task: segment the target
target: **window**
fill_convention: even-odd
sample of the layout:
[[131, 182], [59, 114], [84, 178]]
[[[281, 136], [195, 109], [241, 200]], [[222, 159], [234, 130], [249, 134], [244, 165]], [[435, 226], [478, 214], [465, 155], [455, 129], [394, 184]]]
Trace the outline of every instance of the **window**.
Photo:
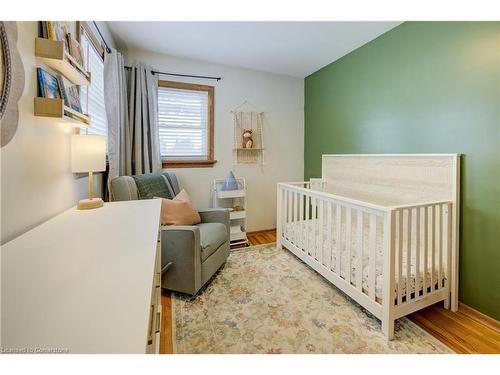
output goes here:
[[104, 99], [104, 51], [102, 47], [96, 40], [89, 26], [82, 21], [78, 27], [80, 31], [79, 36], [79, 41], [82, 47], [87, 66], [85, 67], [91, 74], [91, 84], [88, 86], [80, 86], [80, 97], [83, 112], [89, 114], [91, 118], [91, 126], [87, 129], [81, 129], [88, 134], [94, 134], [107, 136], [107, 120]]
[[158, 112], [160, 151], [164, 167], [209, 167], [215, 164], [213, 142], [214, 132], [213, 128], [214, 116], [213, 101], [214, 88], [209, 86], [167, 81], [159, 81], [158, 96]]

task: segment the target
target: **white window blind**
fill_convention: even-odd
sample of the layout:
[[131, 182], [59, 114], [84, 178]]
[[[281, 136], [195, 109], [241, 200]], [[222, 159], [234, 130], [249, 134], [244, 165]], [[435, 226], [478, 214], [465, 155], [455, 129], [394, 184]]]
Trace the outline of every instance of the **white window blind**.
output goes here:
[[80, 86], [80, 93], [81, 105], [84, 113], [88, 113], [91, 118], [91, 125], [89, 129], [82, 129], [85, 133], [107, 136], [107, 120], [104, 99], [104, 64], [102, 58], [93, 46], [86, 34], [82, 32], [81, 39], [81, 43], [85, 60], [87, 65], [86, 69], [91, 72], [91, 84], [88, 86]]
[[208, 160], [208, 92], [202, 91], [159, 87], [158, 92], [158, 113], [160, 144], [160, 152], [163, 159], [176, 160]]

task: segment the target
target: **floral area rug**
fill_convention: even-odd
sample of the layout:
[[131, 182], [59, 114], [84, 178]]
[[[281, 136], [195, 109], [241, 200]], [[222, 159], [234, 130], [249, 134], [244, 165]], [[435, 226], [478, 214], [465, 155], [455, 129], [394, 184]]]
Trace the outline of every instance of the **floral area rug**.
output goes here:
[[395, 326], [395, 339], [388, 342], [381, 331], [381, 322], [288, 251], [276, 248], [275, 243], [233, 250], [226, 264], [195, 297], [172, 293], [172, 308], [174, 353], [451, 353], [449, 349], [406, 318], [397, 320]]

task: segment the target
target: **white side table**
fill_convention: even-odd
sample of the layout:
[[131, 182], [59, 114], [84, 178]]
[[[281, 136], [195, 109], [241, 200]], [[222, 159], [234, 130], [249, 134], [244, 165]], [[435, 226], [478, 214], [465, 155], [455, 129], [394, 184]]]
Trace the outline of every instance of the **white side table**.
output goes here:
[[237, 178], [238, 188], [237, 190], [222, 190], [224, 179], [214, 179], [212, 183], [212, 203], [214, 208], [226, 208], [230, 210], [230, 221], [231, 231], [230, 238], [232, 247], [244, 245], [249, 245], [246, 232], [247, 224], [247, 196], [246, 182], [244, 178]]

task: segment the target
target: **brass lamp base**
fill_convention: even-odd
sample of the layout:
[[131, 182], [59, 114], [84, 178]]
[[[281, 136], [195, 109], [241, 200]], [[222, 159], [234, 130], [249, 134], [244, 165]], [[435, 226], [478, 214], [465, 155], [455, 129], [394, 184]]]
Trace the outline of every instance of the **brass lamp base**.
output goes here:
[[77, 209], [82, 210], [99, 208], [103, 206], [103, 200], [100, 198], [93, 198], [91, 199], [83, 199], [78, 202]]

